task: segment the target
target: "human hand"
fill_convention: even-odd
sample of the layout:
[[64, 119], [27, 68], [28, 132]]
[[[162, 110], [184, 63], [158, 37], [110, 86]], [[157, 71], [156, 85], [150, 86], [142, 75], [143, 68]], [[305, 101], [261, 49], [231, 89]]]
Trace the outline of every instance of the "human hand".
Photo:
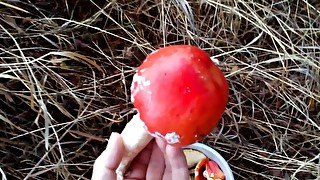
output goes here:
[[[182, 149], [173, 147], [167, 144], [164, 140], [156, 137], [154, 141], [153, 139], [148, 145], [132, 162], [125, 177], [126, 180], [135, 179], [158, 180], [173, 180], [171, 179], [188, 180], [189, 178], [189, 174], [186, 159], [183, 153]], [[112, 133], [109, 140], [107, 147], [102, 153], [96, 160], [94, 164], [93, 169], [92, 180], [117, 180], [116, 170], [119, 165], [124, 154], [124, 147], [122, 139], [119, 133]]]

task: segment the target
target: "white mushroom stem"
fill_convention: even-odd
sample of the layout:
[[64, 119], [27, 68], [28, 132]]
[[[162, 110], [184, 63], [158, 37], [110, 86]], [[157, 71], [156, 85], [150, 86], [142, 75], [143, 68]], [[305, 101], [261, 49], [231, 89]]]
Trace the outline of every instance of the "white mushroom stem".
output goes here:
[[135, 115], [134, 115], [132, 119], [127, 124], [121, 134], [123, 141], [123, 142], [125, 149], [125, 155], [124, 155], [120, 164], [116, 171], [118, 176], [118, 179], [122, 180], [124, 176], [128, 167], [133, 159], [145, 148], [152, 139], [153, 137], [147, 131], [145, 125], [141, 119], [140, 118], [139, 113]]

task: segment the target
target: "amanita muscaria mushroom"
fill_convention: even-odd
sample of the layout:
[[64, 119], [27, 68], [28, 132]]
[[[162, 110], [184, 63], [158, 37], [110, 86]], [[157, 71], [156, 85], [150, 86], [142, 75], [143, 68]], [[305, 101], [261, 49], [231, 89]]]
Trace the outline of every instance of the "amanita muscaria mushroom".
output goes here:
[[138, 112], [126, 126], [121, 134], [126, 150], [126, 154], [116, 172], [122, 176], [133, 159], [154, 137], [160, 137], [165, 139], [170, 145], [178, 147], [186, 146], [204, 138], [208, 134], [217, 126], [224, 111], [228, 100], [228, 86], [226, 78], [222, 72], [212, 61], [206, 52], [197, 47], [188, 45], [175, 45], [161, 48], [147, 56], [144, 62], [138, 67], [133, 79], [131, 87], [131, 100]]
[[195, 180], [225, 180], [225, 176], [224, 174], [220, 169], [218, 165], [215, 161], [212, 161], [207, 158], [204, 158], [198, 163], [195, 169]]

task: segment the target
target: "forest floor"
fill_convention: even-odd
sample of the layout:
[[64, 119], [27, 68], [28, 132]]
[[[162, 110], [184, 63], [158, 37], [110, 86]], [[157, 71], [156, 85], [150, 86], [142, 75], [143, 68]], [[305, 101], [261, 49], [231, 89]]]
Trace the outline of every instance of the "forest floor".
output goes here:
[[112, 131], [120, 132], [134, 114], [133, 106], [130, 100], [130, 86], [134, 72], [148, 54], [157, 48], [174, 44], [190, 44], [199, 46], [220, 61], [219, 66], [226, 76], [230, 87], [229, 102], [219, 126], [202, 141], [221, 153], [228, 161], [237, 179], [316, 179], [320, 175], [320, 0], [275, 1], [271, 0], [244, 1], [218, 0], [187, 1], [183, 0], [130, 1], [32, 0], [25, 1], [15, 0], [0, 1], [0, 174], [6, 179], [90, 179], [94, 161], [106, 147], [108, 139]]

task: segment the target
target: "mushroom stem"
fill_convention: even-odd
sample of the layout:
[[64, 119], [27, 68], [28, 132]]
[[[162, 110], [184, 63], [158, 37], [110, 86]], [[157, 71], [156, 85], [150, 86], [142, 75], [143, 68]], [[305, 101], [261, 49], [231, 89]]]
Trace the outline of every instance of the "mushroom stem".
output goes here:
[[123, 177], [132, 160], [143, 150], [152, 139], [153, 138], [148, 132], [146, 129], [145, 125], [141, 119], [139, 113], [135, 115], [134, 115], [132, 119], [126, 125], [124, 129], [121, 134], [123, 141], [123, 142], [125, 149], [124, 155], [121, 162], [116, 171], [118, 176], [118, 179], [123, 179]]

